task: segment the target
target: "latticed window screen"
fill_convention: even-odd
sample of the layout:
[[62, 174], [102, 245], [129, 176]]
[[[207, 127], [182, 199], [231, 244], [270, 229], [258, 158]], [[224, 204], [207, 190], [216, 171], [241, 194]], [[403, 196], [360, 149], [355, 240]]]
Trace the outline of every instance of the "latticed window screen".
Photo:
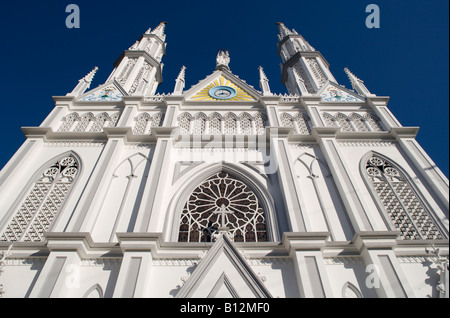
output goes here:
[[384, 130], [380, 123], [379, 119], [375, 116], [372, 114], [368, 114], [364, 116], [364, 117], [366, 121], [372, 129], [374, 131], [378, 131], [376, 132], [382, 131]]
[[[193, 191], [182, 212], [179, 233], [179, 242], [211, 242], [213, 235], [219, 227], [224, 226], [230, 228], [230, 232], [233, 236], [235, 242], [265, 242], [268, 240], [267, 236], [266, 221], [265, 215], [257, 197], [251, 189], [242, 182], [232, 177], [227, 173], [221, 172], [206, 181]], [[220, 211], [223, 206], [228, 212], [222, 215]]]
[[349, 132], [354, 131], [354, 130], [349, 121], [346, 115], [342, 114], [343, 113], [339, 113], [335, 116], [336, 118], [336, 120], [341, 128], [341, 131], [345, 132]]
[[240, 133], [245, 135], [249, 135], [253, 134], [252, 118], [253, 117], [246, 113], [245, 113], [241, 115], [239, 120], [240, 122]]
[[440, 239], [444, 239], [443, 235], [435, 223], [427, 209], [418, 197], [413, 187], [403, 173], [392, 164], [384, 159], [377, 156], [373, 156], [366, 162], [366, 173], [369, 178], [370, 182], [386, 210], [392, 222], [397, 229], [401, 231], [401, 237], [408, 240], [423, 239], [431, 240]]
[[151, 135], [152, 133], [152, 128], [156, 127], [160, 127], [162, 124], [164, 117], [163, 113], [158, 113], [153, 116], [153, 118], [150, 114], [146, 113], [142, 113], [144, 114], [140, 114], [137, 118], [136, 123], [133, 129], [133, 134], [136, 135], [142, 135], [146, 134]]
[[357, 130], [357, 131], [361, 131], [364, 132], [369, 131], [369, 129], [365, 123], [365, 121], [363, 117], [361, 115], [357, 114], [352, 114], [351, 117], [350, 117]]
[[298, 129], [299, 134], [307, 135], [311, 134], [311, 130], [308, 117], [304, 114], [298, 113], [294, 118], [295, 123]]
[[30, 192], [24, 201], [8, 224], [0, 237], [0, 241], [17, 242], [39, 242], [44, 239], [44, 235], [50, 228], [56, 216], [68, 194], [79, 171], [79, 166], [77, 160], [72, 156], [68, 156], [57, 162], [45, 171], [34, 184]]
[[237, 133], [237, 119], [235, 115], [231, 113], [230, 113], [225, 116], [224, 133], [224, 134], [231, 135], [236, 135]]
[[209, 133], [213, 135], [220, 135], [222, 132], [221, 116], [218, 114], [213, 114], [210, 118], [210, 122]]

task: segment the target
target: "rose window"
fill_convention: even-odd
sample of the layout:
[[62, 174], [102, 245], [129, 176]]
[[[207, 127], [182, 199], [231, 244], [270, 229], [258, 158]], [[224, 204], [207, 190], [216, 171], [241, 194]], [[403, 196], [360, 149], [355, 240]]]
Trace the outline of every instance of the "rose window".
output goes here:
[[179, 233], [179, 242], [211, 242], [213, 234], [215, 234], [220, 227], [227, 227], [235, 242], [267, 242], [266, 220], [264, 213], [257, 197], [251, 189], [242, 182], [232, 177], [227, 173], [221, 172], [205, 182], [193, 191], [186, 204], [182, 212]]

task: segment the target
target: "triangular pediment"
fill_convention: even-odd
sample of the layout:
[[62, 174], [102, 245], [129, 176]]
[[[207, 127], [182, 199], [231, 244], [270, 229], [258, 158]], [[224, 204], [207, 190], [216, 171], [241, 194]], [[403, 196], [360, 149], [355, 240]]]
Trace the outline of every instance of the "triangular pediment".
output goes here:
[[76, 101], [87, 102], [107, 102], [122, 101], [123, 96], [128, 96], [123, 90], [121, 86], [114, 80], [102, 85], [80, 96]]
[[260, 93], [252, 87], [235, 75], [228, 71], [222, 70], [216, 70], [216, 71], [183, 94], [185, 96], [185, 100], [199, 102], [236, 102], [255, 101], [259, 99]]
[[322, 102], [364, 102], [364, 98], [352, 91], [332, 82], [328, 82], [328, 83], [324, 85], [318, 93], [318, 95], [322, 97]]
[[258, 277], [253, 271], [231, 241], [226, 235], [220, 235], [216, 242], [200, 263], [186, 283], [177, 294], [176, 298], [271, 298], [272, 296]]

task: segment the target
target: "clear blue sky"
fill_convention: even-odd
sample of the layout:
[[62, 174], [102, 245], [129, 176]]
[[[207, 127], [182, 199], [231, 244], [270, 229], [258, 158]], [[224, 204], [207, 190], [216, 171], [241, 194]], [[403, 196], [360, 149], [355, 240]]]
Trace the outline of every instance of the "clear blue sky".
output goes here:
[[[346, 66], [365, 82], [366, 86], [375, 94], [392, 97], [388, 106], [403, 125], [421, 127], [417, 140], [444, 173], [449, 174], [449, 0], [402, 0], [284, 1], [234, 1], [156, 1], [130, 0], [126, 1], [42, 0], [30, 2], [10, 1], [1, 3], [0, 19], [2, 75], [0, 81], [3, 92], [1, 103], [3, 118], [0, 132], [3, 137], [0, 158], [1, 169], [25, 140], [21, 131], [22, 126], [39, 126], [54, 106], [52, 96], [64, 95], [72, 90], [79, 80], [95, 66], [100, 67], [92, 87], [103, 84], [112, 70], [114, 61], [150, 27], [154, 28], [162, 21], [167, 21], [167, 54], [164, 58], [164, 82], [157, 91], [169, 93], [173, 91], [174, 81], [182, 65], [187, 65], [187, 89], [214, 70], [216, 53], [219, 48], [229, 49], [231, 56], [231, 70], [258, 89], [258, 66], [263, 66], [269, 78], [272, 91], [285, 94], [286, 88], [281, 84], [280, 59], [277, 54], [277, 31], [276, 22], [281, 21], [301, 34], [331, 63], [331, 70], [340, 84], [351, 87], [343, 70]], [[365, 27], [366, 5], [376, 3], [381, 8], [381, 29], [369, 29]], [[79, 5], [81, 12], [81, 29], [67, 29], [65, 7], [72, 3]]]

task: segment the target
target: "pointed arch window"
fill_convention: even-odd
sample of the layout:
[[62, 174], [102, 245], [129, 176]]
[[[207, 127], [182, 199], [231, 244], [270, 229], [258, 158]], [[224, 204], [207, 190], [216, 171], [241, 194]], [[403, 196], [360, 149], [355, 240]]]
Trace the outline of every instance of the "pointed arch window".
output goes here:
[[383, 126], [381, 124], [379, 118], [372, 114], [366, 114], [364, 117], [365, 120], [367, 124], [368, 124], [372, 131], [379, 132], [384, 130]]
[[163, 113], [158, 113], [153, 116], [153, 117], [148, 113], [142, 113], [137, 117], [135, 127], [134, 125], [133, 134], [136, 135], [151, 135], [152, 133], [152, 128], [156, 127], [160, 127], [162, 124], [164, 117]]
[[310, 122], [308, 117], [305, 114], [299, 113], [293, 118], [297, 131], [298, 131], [298, 134], [306, 135], [310, 135], [311, 133], [311, 128], [309, 122]]
[[63, 122], [58, 131], [59, 132], [67, 132], [71, 131], [72, 127], [73, 127], [75, 122], [79, 120], [79, 116], [78, 113], [71, 113], [63, 119]]
[[281, 123], [283, 127], [294, 127], [293, 122], [292, 116], [286, 113], [283, 113], [281, 116]]
[[94, 115], [91, 113], [86, 113], [88, 114], [84, 114], [80, 119], [80, 120], [75, 129], [74, 132], [85, 132], [92, 120], [93, 122], [94, 118]]
[[[178, 242], [211, 242], [213, 234], [216, 233], [219, 227], [224, 226], [228, 227], [235, 242], [264, 242], [268, 241], [265, 213], [255, 193], [245, 184], [241, 181], [234, 178], [225, 172], [220, 172], [209, 179], [193, 191], [182, 211], [181, 220], [179, 230]], [[223, 206], [227, 210], [226, 214], [221, 215], [220, 210]]]
[[180, 134], [185, 135], [186, 135], [190, 134], [191, 128], [190, 130], [192, 116], [188, 113], [183, 113], [178, 119], [179, 126], [180, 130]]
[[207, 116], [201, 112], [194, 117], [193, 124], [193, 129], [192, 133], [198, 135], [204, 134], [205, 132], [206, 126], [206, 122]]
[[255, 123], [256, 134], [259, 135], [264, 135], [264, 131], [265, 125], [266, 120], [265, 119], [261, 113], [258, 113], [255, 117], [254, 119]]
[[209, 121], [210, 122], [209, 129], [209, 133], [212, 135], [221, 135], [222, 131], [221, 115], [217, 113], [214, 113], [214, 114], [210, 116]]
[[228, 113], [225, 117], [224, 130], [224, 134], [229, 135], [236, 135], [237, 133], [237, 119], [236, 115], [232, 113]]
[[248, 113], [244, 113], [239, 117], [240, 129], [240, 134], [246, 135], [250, 135], [253, 134], [252, 115], [251, 117]]
[[106, 122], [111, 119], [107, 113], [101, 113], [93, 119], [93, 123], [94, 122], [90, 130], [90, 132], [102, 132]]
[[354, 131], [354, 130], [347, 116], [341, 113], [339, 113], [335, 116], [336, 118], [336, 120], [341, 128], [341, 131], [345, 132], [349, 132]]
[[365, 163], [364, 172], [366, 179], [386, 211], [389, 218], [396, 229], [400, 230], [402, 239], [413, 240], [424, 239], [429, 240], [444, 239], [444, 235], [433, 218], [430, 212], [419, 196], [414, 186], [403, 172], [390, 161], [373, 153]]
[[365, 122], [365, 119], [361, 115], [354, 113], [350, 116], [350, 119], [354, 125], [357, 131], [366, 132], [370, 131], [368, 127]]
[[15, 242], [39, 242], [43, 240], [45, 232], [49, 230], [52, 225], [54, 220], [63, 204], [77, 177], [79, 172], [79, 165], [78, 161], [73, 155], [69, 155], [56, 162], [42, 173], [35, 182], [31, 190], [4, 230], [0, 238], [0, 241]]

